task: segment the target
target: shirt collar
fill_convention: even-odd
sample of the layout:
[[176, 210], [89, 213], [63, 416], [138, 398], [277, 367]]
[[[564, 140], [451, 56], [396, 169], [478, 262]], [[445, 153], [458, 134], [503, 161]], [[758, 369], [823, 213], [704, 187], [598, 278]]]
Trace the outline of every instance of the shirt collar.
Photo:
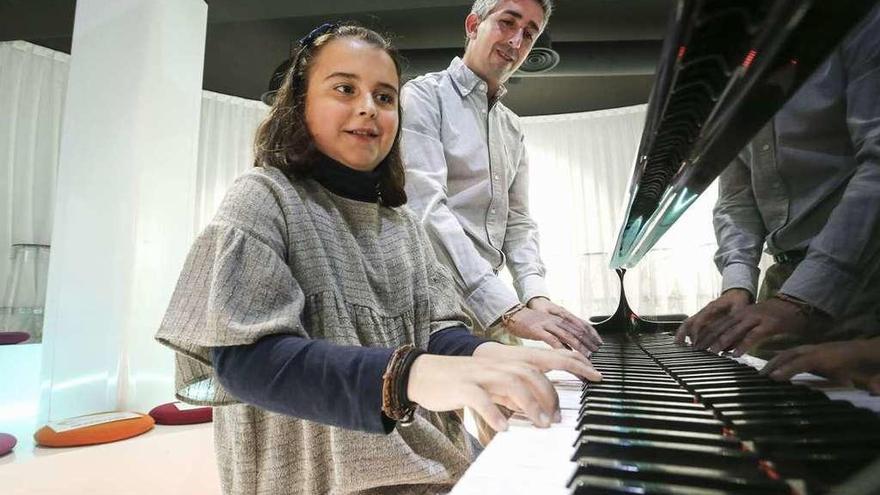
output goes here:
[[[450, 64], [447, 70], [461, 95], [466, 96], [473, 91], [477, 90], [486, 95], [488, 88], [487, 84], [467, 66], [460, 57], [455, 57]], [[501, 99], [507, 92], [506, 87], [502, 84], [499, 88], [493, 103]]]

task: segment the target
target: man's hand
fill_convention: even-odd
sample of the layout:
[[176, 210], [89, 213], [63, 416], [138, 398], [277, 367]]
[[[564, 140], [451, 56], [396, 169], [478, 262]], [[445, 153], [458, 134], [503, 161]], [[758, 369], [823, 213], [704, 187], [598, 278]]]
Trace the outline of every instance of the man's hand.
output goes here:
[[760, 373], [776, 380], [788, 380], [798, 373], [807, 372], [823, 376], [837, 382], [866, 388], [874, 394], [880, 394], [880, 337], [867, 340], [856, 340], [801, 346], [781, 352], [766, 364]]
[[554, 348], [564, 348], [563, 344], [585, 355], [595, 352], [603, 342], [594, 328], [585, 321], [575, 316], [563, 308], [544, 298], [534, 298], [529, 301], [528, 306], [515, 313], [505, 326], [506, 330], [515, 336], [528, 339], [544, 341]]
[[[796, 335], [804, 333], [820, 321], [809, 321], [796, 304], [774, 298], [767, 301], [743, 308], [729, 315], [716, 320], [699, 333], [693, 343], [694, 347], [700, 349], [707, 349], [713, 352], [732, 350], [735, 356], [739, 356], [758, 343], [774, 336], [786, 334]], [[827, 319], [818, 315], [814, 317], [821, 320]]]
[[675, 338], [679, 344], [685, 343], [686, 337], [689, 337], [691, 343], [696, 342], [698, 335], [703, 332], [705, 328], [721, 318], [728, 316], [744, 308], [750, 304], [751, 300], [751, 293], [747, 290], [735, 288], [726, 291], [713, 301], [709, 303], [696, 314], [686, 320], [682, 324], [677, 331]]

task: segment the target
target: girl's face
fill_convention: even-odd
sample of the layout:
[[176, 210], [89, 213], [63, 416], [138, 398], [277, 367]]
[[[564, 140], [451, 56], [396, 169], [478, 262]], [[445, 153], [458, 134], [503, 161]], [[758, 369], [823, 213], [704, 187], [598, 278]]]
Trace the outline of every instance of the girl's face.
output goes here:
[[372, 171], [387, 156], [393, 144], [399, 124], [398, 111], [398, 95], [399, 81], [393, 60], [385, 51], [361, 40], [350, 38], [337, 38], [324, 45], [313, 62], [308, 77], [305, 101], [305, 117], [308, 128], [315, 141], [318, 150], [348, 167], [362, 171]]

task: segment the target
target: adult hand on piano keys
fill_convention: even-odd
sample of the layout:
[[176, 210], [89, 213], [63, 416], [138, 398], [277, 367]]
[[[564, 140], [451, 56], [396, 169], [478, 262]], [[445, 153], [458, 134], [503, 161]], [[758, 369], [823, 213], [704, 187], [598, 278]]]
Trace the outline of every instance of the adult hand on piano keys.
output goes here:
[[819, 375], [834, 381], [867, 389], [874, 394], [880, 394], [880, 338], [833, 342], [816, 345], [806, 345], [780, 352], [764, 366], [760, 373], [776, 380], [786, 381], [799, 373], [807, 372]]
[[744, 307], [714, 321], [702, 329], [692, 340], [694, 347], [698, 349], [707, 349], [712, 352], [733, 351], [734, 356], [740, 356], [759, 343], [778, 336], [803, 334], [830, 324], [828, 317], [818, 312], [810, 316], [805, 315], [798, 306], [781, 299], [773, 298], [762, 302]]
[[588, 355], [597, 350], [603, 342], [601, 338], [593, 327], [564, 308], [543, 297], [535, 297], [528, 301], [527, 307], [517, 311], [515, 315], [511, 317], [505, 326], [506, 330], [517, 337], [542, 341], [554, 348], [560, 349], [566, 346], [584, 355]]
[[751, 303], [752, 297], [751, 293], [744, 289], [733, 288], [726, 291], [713, 301], [709, 303], [697, 313], [683, 322], [676, 332], [675, 338], [677, 343], [684, 344], [687, 338], [693, 344], [697, 341], [698, 337], [713, 323], [722, 318], [743, 309]]

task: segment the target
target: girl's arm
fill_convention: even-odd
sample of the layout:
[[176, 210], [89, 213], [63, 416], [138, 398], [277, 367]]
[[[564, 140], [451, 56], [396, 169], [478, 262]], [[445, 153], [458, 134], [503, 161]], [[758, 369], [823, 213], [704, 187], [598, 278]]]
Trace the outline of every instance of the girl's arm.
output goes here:
[[[390, 433], [396, 423], [382, 414], [381, 405], [382, 377], [393, 349], [374, 347], [344, 346], [289, 334], [268, 336], [252, 344], [212, 348], [212, 357], [214, 369], [224, 389], [240, 400], [267, 410], [345, 428], [376, 433]], [[437, 331], [429, 338], [428, 353], [454, 356], [471, 356], [476, 347], [488, 341], [472, 335], [466, 327], [460, 326]]]

